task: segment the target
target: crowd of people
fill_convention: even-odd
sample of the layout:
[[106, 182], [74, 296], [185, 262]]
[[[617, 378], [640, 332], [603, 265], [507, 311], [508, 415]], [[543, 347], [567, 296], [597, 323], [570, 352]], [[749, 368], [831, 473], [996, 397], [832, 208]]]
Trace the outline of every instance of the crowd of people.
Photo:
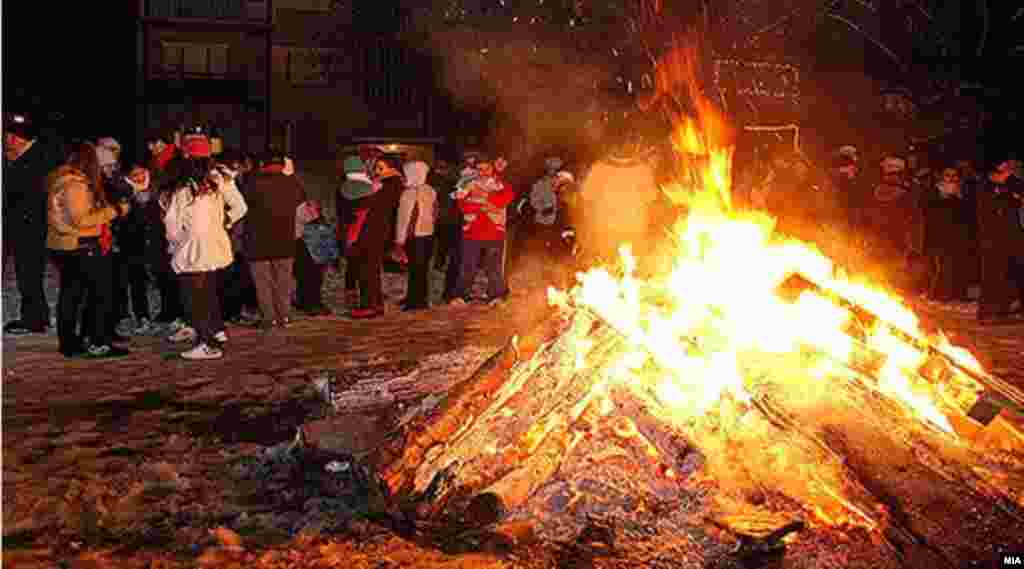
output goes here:
[[[197, 126], [177, 136], [156, 132], [146, 139], [149, 161], [121, 165], [121, 146], [112, 138], [76, 142], [69, 147], [41, 136], [30, 115], [9, 113], [4, 116], [4, 261], [13, 254], [21, 305], [20, 317], [4, 324], [5, 335], [46, 333], [51, 321], [43, 283], [48, 258], [58, 268], [59, 282], [56, 323], [59, 352], [67, 357], [108, 358], [129, 355], [126, 345], [132, 335], [164, 335], [168, 341], [193, 344], [180, 355], [189, 361], [223, 358], [229, 324], [259, 327], [267, 331], [289, 326], [293, 309], [310, 316], [332, 315], [321, 294], [326, 270], [345, 268], [345, 305], [353, 319], [377, 318], [385, 314], [382, 267], [388, 260], [405, 267], [408, 279], [402, 311], [431, 308], [430, 270], [445, 270], [443, 301], [454, 306], [502, 303], [509, 295], [507, 276], [510, 214], [535, 224], [540, 249], [561, 257], [571, 239], [564, 198], [575, 193], [574, 179], [557, 160], [549, 161], [549, 173], [519, 197], [504, 177], [506, 160], [467, 151], [458, 170], [442, 159], [432, 165], [368, 147], [344, 159], [343, 176], [336, 193], [336, 219], [326, 219], [320, 201], [309, 197], [290, 157], [275, 148], [253, 156], [228, 148], [214, 155], [209, 134]], [[473, 283], [481, 271], [487, 278], [486, 294], [472, 298]], [[158, 293], [159, 306], [150, 306], [150, 288]]]
[[[46, 333], [52, 319], [43, 284], [48, 260], [58, 268], [59, 282], [56, 322], [59, 352], [67, 357], [106, 358], [130, 354], [124, 346], [132, 335], [162, 335], [172, 342], [192, 342], [180, 356], [194, 360], [222, 358], [229, 337], [226, 324], [256, 326], [268, 331], [289, 326], [294, 311], [311, 316], [331, 315], [322, 293], [325, 271], [344, 269], [344, 304], [351, 319], [371, 319], [386, 314], [382, 277], [385, 263], [397, 263], [408, 273], [403, 312], [431, 308], [431, 270], [445, 272], [441, 301], [454, 306], [502, 304], [510, 294], [506, 273], [524, 253], [541, 258], [545, 281], [563, 287], [570, 284], [583, 208], [575, 178], [558, 158], [547, 158], [543, 176], [516, 191], [506, 178], [508, 163], [501, 157], [465, 151], [458, 166], [442, 158], [431, 164], [367, 147], [343, 159], [333, 219], [328, 219], [319, 200], [310, 198], [290, 156], [274, 148], [253, 156], [228, 148], [214, 155], [209, 134], [197, 126], [175, 137], [165, 132], [148, 136], [149, 161], [122, 165], [120, 145], [111, 137], [65, 145], [42, 136], [29, 114], [6, 113], [4, 117], [4, 267], [12, 255], [21, 303], [20, 317], [4, 324], [4, 334]], [[949, 161], [932, 170], [916, 155], [881, 159], [876, 182], [866, 182], [858, 150], [848, 146], [837, 150], [825, 188], [814, 185], [807, 162], [780, 160], [766, 179], [740, 182], [738, 190], [750, 206], [775, 215], [780, 232], [823, 245], [822, 226], [838, 227], [840, 242], [854, 243], [904, 287], [936, 302], [972, 303], [972, 287], [980, 287], [976, 317], [983, 323], [1016, 322], [1024, 315], [1024, 186], [1020, 162], [1012, 154], [991, 152], [981, 173], [967, 160]], [[474, 283], [481, 272], [486, 279], [486, 293], [473, 298]], [[150, 306], [151, 288], [159, 298], [158, 306]]]
[[877, 275], [905, 292], [934, 303], [955, 304], [976, 312], [979, 322], [986, 324], [1017, 322], [1024, 313], [1024, 196], [1024, 172], [1014, 153], [989, 148], [982, 170], [972, 160], [933, 156], [914, 148], [903, 155], [888, 155], [879, 160], [875, 173], [865, 166], [855, 146], [843, 146], [835, 151], [828, 180], [815, 180], [810, 165], [796, 157], [779, 160], [765, 184], [751, 183], [750, 202], [778, 217], [778, 230], [834, 250], [838, 248], [821, 231], [823, 224], [835, 227], [834, 240], [850, 243], [877, 268]]

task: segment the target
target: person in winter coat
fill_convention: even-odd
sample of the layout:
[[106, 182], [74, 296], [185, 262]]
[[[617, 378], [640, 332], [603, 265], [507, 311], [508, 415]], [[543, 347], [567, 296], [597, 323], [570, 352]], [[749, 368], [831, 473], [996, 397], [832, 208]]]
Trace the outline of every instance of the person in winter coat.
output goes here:
[[[336, 194], [336, 212], [339, 244], [343, 246], [343, 254], [347, 256], [349, 242], [354, 242], [357, 236], [355, 232], [357, 225], [363, 222], [368, 211], [369, 198], [374, 192], [373, 183], [366, 169], [366, 162], [358, 156], [353, 155], [346, 157], [343, 164], [344, 178]], [[354, 266], [355, 260], [351, 259], [346, 262], [345, 281], [345, 305], [351, 310], [359, 307], [359, 291], [357, 285], [357, 272]]]
[[940, 181], [927, 192], [924, 203], [925, 211], [925, 252], [929, 260], [932, 272], [928, 295], [930, 299], [939, 302], [968, 301], [968, 288], [967, 273], [964, 269], [969, 241], [970, 213], [962, 188], [959, 172], [950, 166], [942, 171]]
[[488, 290], [485, 302], [492, 304], [502, 301], [509, 294], [503, 271], [505, 240], [506, 208], [516, 196], [511, 187], [496, 178], [492, 162], [486, 158], [479, 158], [477, 162], [475, 173], [461, 179], [454, 195], [464, 218], [463, 229], [463, 259], [459, 281], [452, 304], [465, 305], [468, 300], [469, 290], [478, 271], [483, 266], [488, 278]]
[[260, 161], [260, 169], [249, 176], [246, 185], [246, 199], [249, 209], [245, 224], [245, 248], [263, 319], [261, 326], [264, 330], [287, 327], [290, 322], [290, 307], [295, 284], [293, 273], [293, 265], [295, 252], [295, 236], [296, 210], [305, 199], [305, 192], [301, 182], [297, 177], [285, 173], [286, 162], [283, 152], [269, 151]]
[[219, 271], [231, 264], [232, 250], [227, 228], [246, 214], [246, 204], [231, 179], [216, 170], [206, 151], [197, 149], [188, 160], [186, 172], [174, 193], [161, 196], [167, 237], [171, 254], [171, 267], [181, 280], [193, 333], [194, 347], [182, 353], [181, 358], [192, 360], [217, 359], [223, 357], [223, 346], [228, 339], [222, 318], [218, 289], [221, 283]]
[[402, 308], [405, 312], [429, 308], [430, 292], [429, 288], [430, 262], [433, 250], [435, 225], [437, 214], [437, 192], [426, 182], [430, 166], [420, 160], [404, 163], [403, 170], [405, 176], [406, 188], [400, 198], [395, 235], [395, 245], [393, 257], [408, 266], [407, 296]]
[[322, 293], [323, 278], [328, 265], [319, 263], [312, 256], [304, 238], [305, 229], [308, 224], [321, 222], [322, 218], [321, 205], [318, 200], [304, 200], [298, 207], [296, 211], [295, 234], [295, 259], [293, 267], [294, 277], [296, 281], [295, 308], [311, 316], [327, 316], [333, 313], [323, 304]]
[[458, 218], [460, 213], [454, 201], [450, 195], [454, 188], [456, 180], [453, 176], [451, 164], [445, 160], [437, 160], [428, 175], [426, 184], [434, 188], [437, 195], [438, 220], [435, 229], [435, 244], [436, 248], [435, 263], [435, 268], [439, 270], [443, 268], [457, 242], [461, 237], [461, 223]]
[[46, 267], [47, 203], [45, 181], [47, 174], [63, 162], [65, 153], [61, 144], [43, 138], [39, 127], [27, 113], [5, 113], [3, 121], [4, 137], [2, 229], [3, 233], [4, 269], [9, 255], [14, 254], [14, 269], [20, 300], [20, 317], [5, 324], [3, 330], [5, 334], [18, 335], [45, 332], [50, 323], [50, 311], [43, 284]]
[[1024, 301], [1024, 229], [1021, 224], [1020, 211], [1024, 197], [1010, 185], [1011, 175], [1008, 157], [1003, 156], [992, 161], [988, 170], [988, 176], [980, 186], [977, 197], [977, 215], [982, 272], [981, 295], [978, 312], [978, 320], [984, 324], [994, 324], [1015, 321], [1020, 309], [1015, 312], [1013, 308], [1014, 301]]
[[374, 162], [374, 174], [380, 184], [380, 189], [368, 197], [362, 219], [357, 219], [349, 233], [351, 250], [348, 257], [355, 270], [361, 297], [360, 307], [351, 311], [351, 316], [358, 319], [373, 318], [384, 314], [384, 298], [382, 288], [381, 273], [384, 257], [393, 241], [395, 222], [399, 201], [405, 186], [401, 172], [401, 159], [392, 155], [383, 155]]
[[[60, 273], [57, 328], [59, 352], [66, 357], [110, 358], [127, 355], [129, 351], [113, 345], [109, 334], [111, 327], [107, 322], [114, 302], [109, 255], [103, 249], [103, 227], [111, 221], [128, 213], [132, 207], [126, 202], [106, 203], [93, 187], [91, 178], [75, 166], [65, 165], [53, 171], [47, 178], [48, 228], [46, 244]], [[88, 323], [82, 323], [84, 330], [80, 336], [78, 329], [85, 298], [90, 298], [93, 309]], [[91, 342], [84, 341], [87, 335]]]
[[148, 294], [149, 277], [147, 266], [148, 240], [152, 234], [148, 226], [149, 220], [146, 215], [146, 209], [157, 192], [151, 188], [151, 178], [149, 172], [139, 164], [129, 170], [127, 176], [110, 181], [114, 189], [112, 194], [122, 197], [132, 205], [130, 213], [113, 222], [112, 229], [117, 247], [117, 255], [120, 266], [119, 297], [122, 307], [116, 312], [122, 316], [134, 315], [135, 326], [132, 332], [138, 335], [151, 335], [157, 331], [153, 323]]
[[151, 177], [150, 185], [157, 198], [148, 201], [143, 212], [149, 232], [147, 238], [147, 257], [150, 270], [153, 275], [160, 298], [160, 311], [153, 319], [156, 325], [168, 326], [176, 332], [184, 328], [185, 307], [179, 281], [170, 265], [170, 256], [159, 198], [173, 194], [177, 190], [176, 183], [184, 163], [180, 151], [168, 134], [152, 133], [147, 136], [146, 143], [151, 156], [148, 170]]
[[896, 157], [887, 157], [880, 162], [882, 178], [880, 184], [875, 187], [872, 200], [866, 209], [864, 221], [870, 232], [872, 256], [889, 268], [889, 274], [892, 279], [906, 281], [908, 264], [912, 252], [914, 226], [919, 211], [920, 196], [914, 196], [908, 176], [906, 160]]

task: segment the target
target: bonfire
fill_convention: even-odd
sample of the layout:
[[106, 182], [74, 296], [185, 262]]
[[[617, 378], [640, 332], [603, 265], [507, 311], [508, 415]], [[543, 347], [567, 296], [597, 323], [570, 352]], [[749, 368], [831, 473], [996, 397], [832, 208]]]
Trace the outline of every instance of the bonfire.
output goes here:
[[421, 523], [488, 526], [524, 523], [541, 539], [559, 543], [589, 543], [638, 564], [670, 558], [675, 566], [706, 566], [716, 560], [746, 562], [785, 550], [793, 566], [956, 567], [989, 560], [1002, 548], [1024, 543], [1024, 460], [1017, 446], [978, 445], [976, 433], [986, 427], [969, 416], [994, 389], [1017, 397], [1012, 388], [987, 375], [970, 352], [951, 344], [942, 334], [923, 331], [914, 312], [891, 291], [848, 276], [815, 247], [774, 234], [772, 219], [763, 213], [734, 211], [730, 197], [731, 149], [726, 124], [696, 88], [692, 50], [677, 50], [659, 61], [659, 90], [689, 96], [697, 116], [679, 116], [672, 142], [686, 175], [663, 189], [683, 212], [665, 242], [668, 254], [662, 270], [641, 274], [627, 243], [617, 264], [581, 272], [571, 290], [548, 290], [554, 316], [542, 328], [514, 341], [436, 407], [421, 410], [381, 455], [381, 476], [393, 496], [403, 497]]

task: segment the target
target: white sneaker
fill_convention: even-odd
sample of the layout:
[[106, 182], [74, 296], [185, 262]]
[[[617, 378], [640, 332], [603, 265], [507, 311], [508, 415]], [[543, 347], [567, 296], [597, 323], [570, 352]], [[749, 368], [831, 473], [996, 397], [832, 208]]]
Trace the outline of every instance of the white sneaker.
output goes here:
[[177, 343], [182, 342], [190, 341], [195, 339], [197, 334], [194, 328], [188, 326], [184, 326], [168, 337], [168, 341]]
[[133, 319], [129, 318], [121, 319], [115, 327], [115, 332], [123, 336], [129, 336], [134, 334], [136, 326]]
[[218, 359], [223, 357], [223, 351], [203, 343], [181, 354], [182, 359], [195, 360], [205, 360]]
[[147, 336], [154, 335], [160, 328], [147, 318], [142, 318], [139, 325], [134, 330], [134, 335]]
[[213, 337], [217, 342], [224, 343], [228, 343], [228, 336], [224, 330], [215, 333]]

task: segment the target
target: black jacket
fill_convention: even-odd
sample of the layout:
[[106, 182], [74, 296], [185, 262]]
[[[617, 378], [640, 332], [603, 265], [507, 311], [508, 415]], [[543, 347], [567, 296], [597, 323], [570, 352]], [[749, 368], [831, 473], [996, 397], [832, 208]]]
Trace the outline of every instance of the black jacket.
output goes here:
[[984, 249], [997, 249], [1011, 251], [1024, 251], [1024, 231], [1021, 227], [1019, 215], [1021, 203], [1012, 193], [1013, 188], [1012, 184], [997, 184], [985, 179], [980, 186], [977, 196], [977, 214], [979, 245]]
[[383, 180], [380, 190], [365, 198], [365, 207], [370, 208], [357, 240], [353, 245], [356, 254], [365, 254], [371, 251], [386, 251], [388, 246], [393, 240], [399, 202], [405, 186], [400, 176], [394, 176]]
[[245, 198], [248, 209], [245, 219], [244, 240], [245, 258], [256, 261], [274, 259], [293, 258], [295, 251], [295, 220], [297, 207], [304, 201], [305, 192], [300, 180], [295, 177], [276, 172], [257, 171], [247, 175], [243, 197]]
[[18, 159], [11, 161], [5, 157], [3, 161], [3, 224], [13, 226], [23, 224], [40, 227], [44, 236], [47, 225], [47, 192], [45, 187], [45, 179], [48, 173], [61, 164], [65, 158], [63, 145], [57, 141], [50, 141], [40, 138]]
[[925, 251], [932, 254], [954, 250], [965, 250], [969, 242], [972, 211], [966, 197], [944, 196], [935, 188], [931, 188], [926, 192], [924, 201], [925, 217]]
[[[117, 246], [121, 253], [134, 257], [144, 257], [149, 249], [149, 241], [152, 237], [153, 233], [149, 226], [150, 221], [147, 215], [145, 204], [139, 203], [134, 197], [134, 189], [123, 180], [115, 180], [108, 183], [107, 193], [115, 201], [121, 201], [122, 198], [130, 202], [131, 208], [128, 213], [115, 219], [111, 224], [111, 229]], [[154, 194], [156, 190], [151, 190]]]

